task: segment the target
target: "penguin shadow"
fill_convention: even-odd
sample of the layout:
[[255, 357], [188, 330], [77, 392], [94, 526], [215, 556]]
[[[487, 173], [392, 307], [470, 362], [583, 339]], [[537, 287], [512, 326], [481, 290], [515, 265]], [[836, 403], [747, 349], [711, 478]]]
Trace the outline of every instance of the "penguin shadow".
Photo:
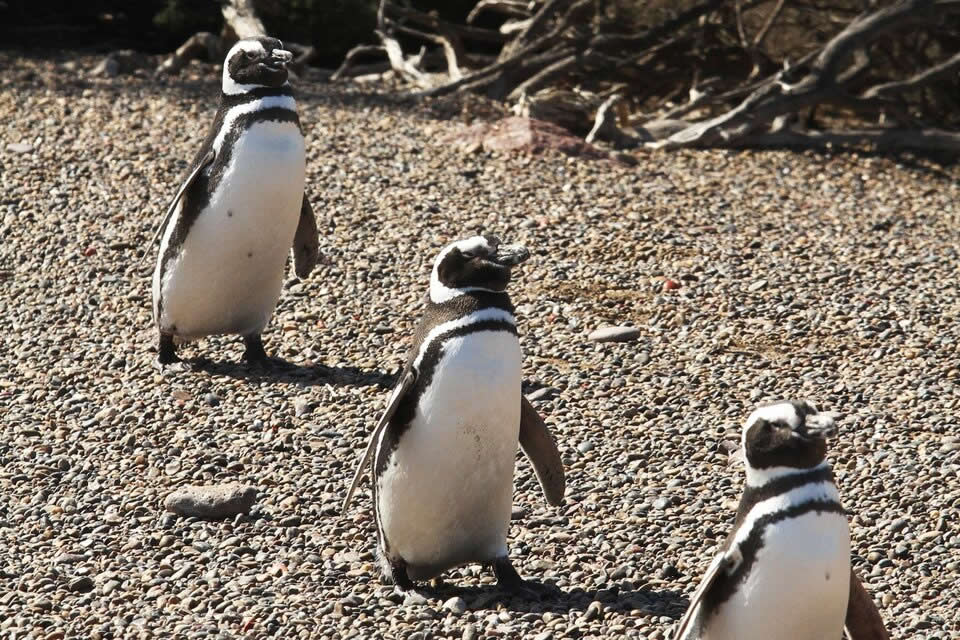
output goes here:
[[602, 603], [604, 611], [631, 612], [643, 616], [667, 616], [677, 621], [685, 613], [690, 601], [682, 592], [670, 590], [657, 590], [625, 582], [600, 589], [590, 590], [574, 587], [567, 590], [541, 582], [543, 590], [539, 599], [532, 599], [507, 592], [495, 585], [487, 585], [476, 587], [458, 587], [444, 584], [422, 590], [423, 595], [444, 600], [457, 596], [463, 599], [468, 611], [494, 610], [501, 604], [504, 609], [517, 613], [545, 613], [566, 614], [572, 610], [587, 612], [592, 602], [596, 601]]
[[357, 367], [334, 367], [318, 364], [301, 365], [292, 363], [272, 356], [269, 366], [252, 365], [245, 362], [215, 361], [202, 357], [187, 360], [190, 370], [214, 376], [222, 376], [250, 382], [275, 382], [308, 386], [323, 384], [332, 384], [338, 386], [354, 386], [358, 387], [375, 386], [383, 390], [390, 390], [396, 382], [397, 375], [374, 369], [368, 370]]

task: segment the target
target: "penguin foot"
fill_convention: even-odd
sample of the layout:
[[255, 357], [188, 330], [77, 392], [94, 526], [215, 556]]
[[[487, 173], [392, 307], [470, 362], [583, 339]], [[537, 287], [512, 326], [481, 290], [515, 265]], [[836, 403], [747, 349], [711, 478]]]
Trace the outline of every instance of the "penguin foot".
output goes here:
[[516, 597], [530, 600], [539, 601], [555, 592], [555, 588], [549, 585], [523, 579], [514, 568], [508, 557], [504, 556], [493, 561], [492, 566], [500, 589], [507, 592]]
[[243, 336], [245, 346], [245, 350], [242, 359], [250, 364], [268, 369], [272, 368], [273, 364], [272, 360], [266, 354], [261, 336], [257, 334]]
[[394, 589], [396, 593], [404, 593], [416, 590], [414, 582], [410, 579], [405, 566], [404, 562], [397, 562], [388, 559], [387, 563], [390, 574], [385, 577], [396, 586]]
[[160, 333], [158, 341], [158, 353], [155, 365], [158, 369], [163, 370], [163, 367], [181, 362], [180, 358], [176, 353], [173, 334]]

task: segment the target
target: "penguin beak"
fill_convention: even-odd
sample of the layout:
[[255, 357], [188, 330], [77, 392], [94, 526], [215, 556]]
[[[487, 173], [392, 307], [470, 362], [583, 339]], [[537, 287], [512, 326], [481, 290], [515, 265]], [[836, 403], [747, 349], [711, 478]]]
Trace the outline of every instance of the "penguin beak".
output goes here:
[[497, 252], [494, 261], [499, 264], [505, 266], [515, 266], [525, 261], [530, 257], [530, 253], [526, 248], [521, 245], [501, 245], [497, 248]]
[[806, 439], [823, 439], [834, 436], [837, 430], [835, 423], [838, 416], [827, 412], [823, 412], [806, 417], [804, 432], [797, 435]]
[[281, 49], [273, 49], [267, 64], [273, 68], [278, 68], [283, 67], [293, 59], [293, 54], [289, 51]]

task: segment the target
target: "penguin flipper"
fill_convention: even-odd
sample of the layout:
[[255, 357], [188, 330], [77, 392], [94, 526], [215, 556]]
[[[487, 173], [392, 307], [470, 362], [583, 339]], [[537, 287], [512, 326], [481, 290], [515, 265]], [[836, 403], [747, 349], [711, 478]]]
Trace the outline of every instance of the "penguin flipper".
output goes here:
[[851, 567], [850, 585], [848, 605], [845, 623], [845, 630], [850, 640], [889, 640], [889, 636], [879, 612], [873, 600], [864, 587], [856, 573]]
[[341, 515], [345, 515], [364, 470], [373, 454], [381, 433], [385, 429], [395, 412], [401, 400], [409, 391], [413, 387], [416, 377], [412, 369], [408, 369], [404, 374], [402, 378], [395, 388], [390, 398], [387, 408], [372, 432], [364, 453], [357, 467], [342, 506]]
[[698, 636], [694, 634], [701, 603], [707, 593], [722, 573], [728, 573], [734, 570], [743, 559], [738, 549], [726, 552], [718, 553], [713, 559], [696, 590], [691, 597], [689, 606], [683, 617], [677, 626], [672, 637], [675, 640], [692, 640]]
[[301, 279], [306, 278], [317, 264], [319, 255], [318, 229], [313, 211], [306, 194], [304, 192], [299, 220], [295, 235], [292, 249], [294, 260], [295, 273]]
[[565, 487], [565, 474], [559, 451], [546, 425], [536, 410], [521, 393], [521, 415], [519, 435], [519, 443], [524, 453], [532, 464], [548, 504], [559, 507], [563, 502]]
[[[173, 213], [187, 189], [192, 185], [202, 170], [209, 166], [215, 160], [215, 154], [213, 150], [210, 150], [193, 169], [183, 182], [174, 196], [167, 209], [161, 222], [148, 245], [148, 249], [154, 246], [163, 231], [167, 226]], [[144, 255], [141, 261], [146, 259], [150, 252], [145, 250]]]

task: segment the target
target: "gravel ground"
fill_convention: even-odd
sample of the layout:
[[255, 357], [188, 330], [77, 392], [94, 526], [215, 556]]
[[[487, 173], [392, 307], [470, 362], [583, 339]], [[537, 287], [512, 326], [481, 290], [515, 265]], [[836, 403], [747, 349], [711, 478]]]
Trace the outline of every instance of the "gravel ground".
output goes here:
[[[321, 247], [332, 263], [306, 281], [289, 280], [265, 339], [268, 351], [296, 365], [276, 375], [259, 375], [237, 364], [243, 347], [237, 338], [213, 338], [181, 348], [198, 370], [163, 374], [154, 371], [149, 282], [136, 268], [168, 199], [213, 116], [218, 80], [212, 66], [195, 65], [177, 79], [154, 81], [146, 73], [103, 80], [88, 75], [98, 58], [60, 54], [34, 59], [0, 51], [0, 215], [0, 402], [0, 638], [400, 637], [665, 638], [730, 524], [743, 480], [727, 453], [749, 411], [758, 401], [801, 396], [844, 415], [830, 454], [851, 520], [854, 559], [895, 638], [956, 638], [960, 633], [960, 441], [958, 168], [855, 154], [688, 152], [636, 154], [637, 166], [548, 155], [464, 154], [441, 141], [484, 105], [401, 103], [370, 87], [331, 86], [306, 77], [297, 86], [308, 145], [309, 192], [321, 226]], [[535, 253], [512, 286], [525, 354], [525, 389], [557, 435], [568, 471], [567, 505], [547, 508], [527, 461], [519, 462], [511, 554], [521, 574], [555, 583], [563, 595], [544, 604], [499, 597], [489, 574], [474, 566], [451, 572], [434, 596], [400, 599], [376, 575], [368, 486], [344, 519], [337, 512], [353, 467], [402, 363], [427, 284], [429, 264], [440, 246], [483, 229], [525, 244]], [[260, 492], [252, 512], [221, 523], [165, 513], [163, 499], [181, 485], [235, 482], [253, 484]], [[588, 332], [606, 325], [635, 325], [640, 337], [629, 343], [590, 343]]]

